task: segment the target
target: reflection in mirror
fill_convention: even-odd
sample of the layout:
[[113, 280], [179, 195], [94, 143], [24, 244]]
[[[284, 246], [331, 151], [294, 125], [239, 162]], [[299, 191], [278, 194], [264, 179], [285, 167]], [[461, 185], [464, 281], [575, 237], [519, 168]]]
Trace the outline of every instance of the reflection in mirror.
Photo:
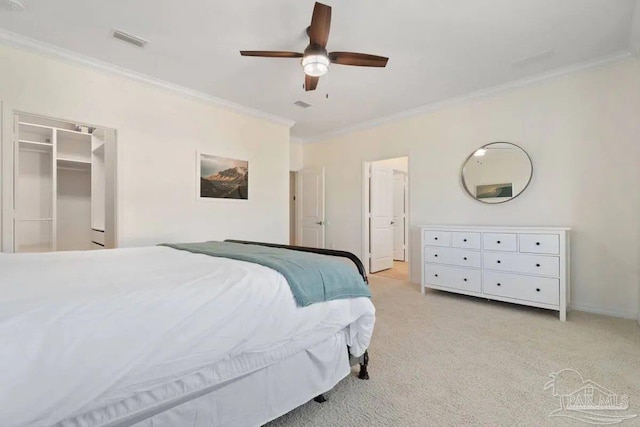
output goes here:
[[524, 191], [531, 180], [533, 169], [531, 160], [526, 152], [521, 148], [514, 144], [503, 142], [496, 142], [481, 147], [471, 154], [464, 165], [462, 171], [462, 182], [469, 195], [482, 202], [495, 204], [508, 201], [516, 197]]

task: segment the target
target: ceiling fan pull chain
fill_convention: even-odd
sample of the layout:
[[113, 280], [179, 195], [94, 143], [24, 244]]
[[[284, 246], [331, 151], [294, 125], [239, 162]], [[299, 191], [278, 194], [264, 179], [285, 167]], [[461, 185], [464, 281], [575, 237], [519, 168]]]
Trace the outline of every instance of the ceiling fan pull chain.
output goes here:
[[330, 82], [330, 78], [328, 74], [326, 76], [326, 87], [327, 85], [326, 99], [329, 99], [329, 94]]

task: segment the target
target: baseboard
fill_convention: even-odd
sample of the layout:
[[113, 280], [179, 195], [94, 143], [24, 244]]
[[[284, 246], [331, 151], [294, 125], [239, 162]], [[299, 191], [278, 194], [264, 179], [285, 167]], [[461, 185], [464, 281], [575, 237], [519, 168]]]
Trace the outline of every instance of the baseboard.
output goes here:
[[570, 307], [571, 310], [586, 312], [614, 317], [637, 320], [640, 325], [640, 313], [633, 312], [629, 311], [625, 311], [613, 310], [585, 305], [579, 304], [571, 304]]

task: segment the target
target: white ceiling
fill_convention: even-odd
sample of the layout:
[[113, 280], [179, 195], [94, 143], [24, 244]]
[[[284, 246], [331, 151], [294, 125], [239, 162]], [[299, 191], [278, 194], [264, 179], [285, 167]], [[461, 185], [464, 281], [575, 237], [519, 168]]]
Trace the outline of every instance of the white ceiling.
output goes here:
[[[334, 9], [328, 48], [389, 56], [390, 60], [386, 70], [332, 65], [328, 77], [323, 77], [316, 92], [306, 93], [302, 90], [303, 74], [298, 60], [249, 58], [239, 56], [238, 50], [303, 50], [308, 42], [304, 32], [310, 21], [314, 0], [255, 0], [233, 1], [205, 0], [22, 0], [27, 9], [17, 13], [0, 8], [0, 28], [185, 87], [295, 121], [291, 132], [293, 139], [310, 140], [373, 120], [476, 91], [620, 53], [629, 49], [635, 0], [326, 0]], [[143, 49], [135, 48], [111, 37], [114, 27], [135, 34], [151, 42]], [[302, 109], [292, 104], [299, 99], [308, 102], [314, 107]], [[514, 63], [544, 53], [538, 59]]]

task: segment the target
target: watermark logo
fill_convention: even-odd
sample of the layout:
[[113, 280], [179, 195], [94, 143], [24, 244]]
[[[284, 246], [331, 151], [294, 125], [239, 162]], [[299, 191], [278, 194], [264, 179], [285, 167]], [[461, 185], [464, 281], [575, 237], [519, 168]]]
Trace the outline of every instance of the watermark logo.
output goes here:
[[565, 369], [550, 374], [551, 380], [545, 384], [544, 390], [551, 390], [554, 396], [560, 400], [560, 407], [549, 414], [550, 417], [564, 417], [595, 425], [610, 425], [622, 423], [623, 421], [637, 417], [637, 414], [621, 413], [629, 410], [629, 400], [627, 395], [619, 395], [591, 380], [585, 380], [579, 372], [574, 369]]

